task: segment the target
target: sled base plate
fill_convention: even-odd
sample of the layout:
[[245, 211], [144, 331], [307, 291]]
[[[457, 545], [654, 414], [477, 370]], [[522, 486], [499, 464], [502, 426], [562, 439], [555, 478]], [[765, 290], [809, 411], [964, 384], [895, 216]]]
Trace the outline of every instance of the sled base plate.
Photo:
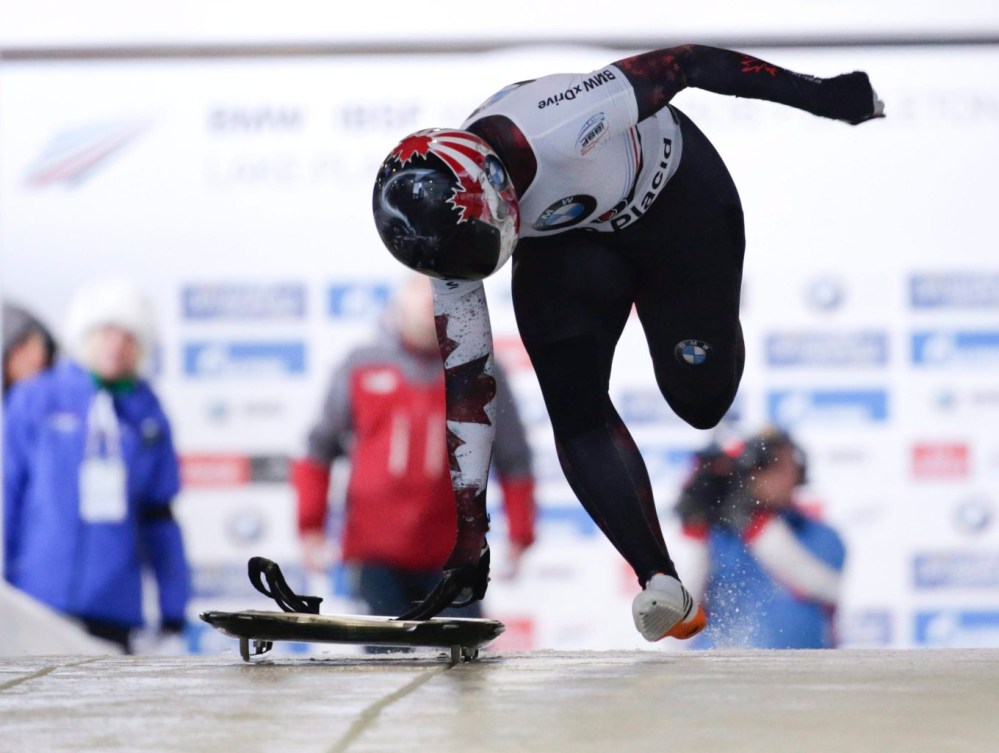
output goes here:
[[209, 611], [201, 613], [200, 618], [227, 636], [239, 639], [241, 655], [245, 662], [270, 651], [276, 641], [314, 642], [405, 647], [430, 647], [449, 648], [451, 665], [477, 658], [480, 649], [499, 636], [506, 628], [500, 621], [476, 618], [447, 618], [437, 617], [427, 620], [398, 620], [383, 616], [355, 615], [330, 615], [249, 610], [237, 612]]

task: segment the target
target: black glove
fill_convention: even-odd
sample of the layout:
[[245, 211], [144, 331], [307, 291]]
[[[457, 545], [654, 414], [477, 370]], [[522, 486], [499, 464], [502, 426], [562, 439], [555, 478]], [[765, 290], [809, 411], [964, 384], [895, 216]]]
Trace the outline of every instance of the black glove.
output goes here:
[[395, 619], [400, 620], [428, 620], [449, 607], [465, 607], [483, 598], [489, 581], [490, 553], [488, 543], [484, 542], [479, 561], [445, 569], [442, 578], [428, 596]]
[[819, 92], [819, 106], [815, 114], [847, 122], [853, 126], [871, 119], [884, 117], [884, 103], [879, 99], [870, 82], [868, 74], [858, 71], [822, 80]]

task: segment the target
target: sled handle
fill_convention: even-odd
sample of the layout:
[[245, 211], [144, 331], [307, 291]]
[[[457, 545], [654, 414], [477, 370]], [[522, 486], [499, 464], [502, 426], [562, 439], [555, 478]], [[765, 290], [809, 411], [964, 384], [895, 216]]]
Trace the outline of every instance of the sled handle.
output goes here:
[[263, 557], [257, 556], [248, 559], [248, 573], [251, 583], [255, 589], [272, 599], [286, 612], [297, 613], [319, 614], [319, 604], [323, 601], [322, 597], [314, 596], [301, 596], [295, 593], [288, 585], [277, 563]]

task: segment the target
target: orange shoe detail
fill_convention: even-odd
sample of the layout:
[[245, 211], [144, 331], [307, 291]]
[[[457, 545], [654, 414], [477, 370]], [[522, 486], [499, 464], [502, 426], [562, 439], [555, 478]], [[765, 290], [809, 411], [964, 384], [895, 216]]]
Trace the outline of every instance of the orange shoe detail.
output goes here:
[[704, 629], [707, 623], [706, 614], [701, 606], [697, 605], [696, 612], [691, 619], [679, 622], [666, 632], [663, 637], [670, 637], [681, 640], [685, 640], [691, 638]]

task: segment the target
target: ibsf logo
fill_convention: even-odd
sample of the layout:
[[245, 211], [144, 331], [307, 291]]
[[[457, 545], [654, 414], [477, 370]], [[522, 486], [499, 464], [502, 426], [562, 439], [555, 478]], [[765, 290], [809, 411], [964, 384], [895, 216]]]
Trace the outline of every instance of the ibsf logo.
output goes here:
[[128, 145], [149, 127], [151, 121], [145, 120], [101, 122], [77, 126], [59, 132], [48, 142], [39, 156], [28, 169], [25, 182], [30, 188], [44, 188], [58, 183], [75, 188], [105, 167]]
[[585, 155], [597, 145], [603, 135], [607, 133], [606, 115], [602, 111], [588, 119], [584, 124], [577, 139], [576, 145], [579, 150], [580, 156]]

